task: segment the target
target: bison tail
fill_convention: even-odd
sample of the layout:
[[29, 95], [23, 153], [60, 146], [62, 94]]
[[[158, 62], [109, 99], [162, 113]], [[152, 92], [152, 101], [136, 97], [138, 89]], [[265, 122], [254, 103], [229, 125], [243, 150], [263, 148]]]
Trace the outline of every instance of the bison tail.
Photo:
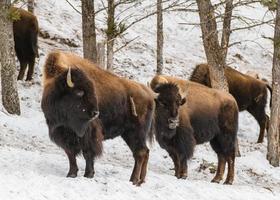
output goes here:
[[38, 58], [39, 57], [38, 46], [38, 33], [33, 31], [32, 30], [30, 34], [31, 36], [31, 42], [33, 54]]
[[154, 141], [155, 129], [155, 118], [153, 113], [154, 113], [155, 106], [154, 108], [154, 106], [150, 109], [149, 110], [147, 114], [148, 115], [147, 118], [147, 122], [146, 126], [147, 134], [146, 136], [148, 141], [150, 145], [152, 145]]
[[266, 83], [266, 86], [267, 88], [270, 92], [270, 109], [272, 105], [272, 88], [269, 83]]

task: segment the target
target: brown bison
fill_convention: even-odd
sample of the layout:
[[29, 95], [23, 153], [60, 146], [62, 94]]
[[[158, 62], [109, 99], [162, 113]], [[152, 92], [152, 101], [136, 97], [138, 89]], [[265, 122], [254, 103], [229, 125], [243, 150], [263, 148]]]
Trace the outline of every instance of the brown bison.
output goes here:
[[32, 78], [34, 70], [35, 61], [35, 57], [38, 57], [38, 44], [37, 46], [38, 40], [38, 33], [39, 31], [38, 26], [38, 22], [36, 16], [29, 12], [19, 8], [12, 7], [12, 11], [14, 12], [18, 12], [19, 14], [20, 19], [13, 22], [13, 29], [15, 45], [15, 49], [17, 57], [20, 63], [20, 69], [17, 80], [22, 80], [24, 76], [27, 66], [28, 64], [28, 69], [26, 81], [28, 81], [32, 80]]
[[42, 109], [44, 113], [49, 130], [50, 137], [56, 144], [64, 149], [69, 159], [70, 169], [67, 176], [76, 177], [78, 169], [76, 162], [76, 155], [82, 151], [86, 161], [86, 171], [84, 176], [89, 177], [93, 177], [94, 171], [93, 165], [95, 156], [98, 155], [101, 148], [99, 135], [102, 134], [105, 139], [113, 138], [117, 136], [121, 136], [132, 151], [135, 162], [134, 168], [130, 179], [133, 183], [139, 185], [144, 182], [146, 174], [149, 154], [149, 150], [146, 145], [147, 139], [152, 138], [151, 124], [152, 124], [154, 108], [154, 94], [151, 89], [143, 85], [127, 79], [121, 78], [107, 71], [100, 69], [90, 62], [75, 55], [69, 53], [59, 52], [54, 52], [49, 54], [44, 67], [44, 88], [42, 100]]
[[215, 176], [211, 182], [219, 183], [223, 178], [226, 163], [228, 163], [228, 172], [225, 184], [232, 184], [234, 178], [235, 144], [237, 136], [238, 122], [238, 107], [234, 98], [229, 94], [218, 90], [212, 89], [190, 81], [186, 81], [172, 77], [166, 76], [157, 76], [152, 79], [151, 85], [152, 89], [158, 94], [156, 101], [155, 120], [156, 138], [162, 148], [168, 152], [174, 163], [175, 169], [175, 176], [178, 178], [187, 178], [187, 160], [191, 158], [193, 154], [195, 145], [210, 141], [211, 146], [218, 156], [218, 168]]
[[[257, 121], [260, 127], [259, 137], [257, 143], [263, 143], [264, 133], [265, 129], [268, 129], [269, 117], [265, 113], [265, 109], [267, 102], [267, 88], [271, 93], [271, 88], [268, 84], [263, 81], [241, 73], [232, 68], [227, 66], [225, 69], [225, 75], [227, 79], [229, 87], [229, 92], [233, 95], [237, 102], [240, 111], [247, 110], [251, 114], [252, 114]], [[206, 86], [211, 87], [211, 84], [209, 74], [209, 66], [206, 64], [198, 64], [194, 70], [190, 78], [191, 81], [197, 82]]]

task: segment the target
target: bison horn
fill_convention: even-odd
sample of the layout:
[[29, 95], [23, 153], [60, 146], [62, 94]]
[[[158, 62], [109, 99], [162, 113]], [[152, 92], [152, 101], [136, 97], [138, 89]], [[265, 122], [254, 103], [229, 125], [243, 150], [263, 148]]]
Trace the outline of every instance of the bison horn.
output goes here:
[[69, 67], [67, 74], [67, 85], [71, 88], [75, 87], [74, 86], [74, 83], [72, 82], [71, 73], [71, 67]]
[[137, 114], [135, 103], [133, 97], [130, 96], [130, 100], [132, 112], [132, 113], [135, 117], [139, 116]]

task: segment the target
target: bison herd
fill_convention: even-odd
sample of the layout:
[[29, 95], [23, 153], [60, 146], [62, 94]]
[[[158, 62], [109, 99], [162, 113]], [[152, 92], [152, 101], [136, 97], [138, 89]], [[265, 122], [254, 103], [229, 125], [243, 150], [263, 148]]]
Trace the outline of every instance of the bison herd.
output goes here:
[[[148, 86], [118, 76], [97, 66], [89, 61], [71, 53], [59, 51], [49, 53], [43, 68], [43, 93], [41, 105], [49, 131], [50, 139], [65, 151], [69, 161], [69, 169], [67, 177], [77, 177], [78, 168], [76, 158], [79, 154], [83, 154], [86, 164], [84, 176], [90, 178], [94, 177], [94, 159], [102, 154], [102, 141], [121, 136], [130, 149], [135, 161], [130, 180], [135, 185], [140, 185], [145, 182], [149, 153], [147, 142], [152, 142], [155, 137], [161, 147], [167, 151], [173, 161], [176, 178], [185, 179], [188, 175], [187, 161], [193, 156], [195, 146], [209, 141], [217, 155], [218, 163], [216, 174], [212, 181], [218, 183], [222, 180], [227, 163], [228, 170], [225, 184], [232, 184], [234, 180], [235, 153], [237, 146], [238, 112], [245, 110], [252, 114], [259, 124], [260, 130], [258, 142], [263, 142], [265, 129], [268, 129], [269, 117], [264, 113], [267, 102], [267, 89], [271, 91], [271, 88], [267, 82], [241, 73], [228, 66], [225, 69], [225, 75], [229, 85], [229, 93], [211, 88], [209, 72], [209, 66], [205, 64], [197, 65], [192, 74], [190, 80], [186, 80], [164, 75], [158, 75], [153, 78]], [[17, 9], [20, 13], [21, 18], [14, 23], [14, 34], [16, 54], [20, 63], [19, 81], [23, 78], [27, 65], [29, 66], [26, 80], [31, 80], [34, 68], [35, 58], [38, 54], [37, 40], [38, 34], [38, 24], [35, 16], [21, 9]]]

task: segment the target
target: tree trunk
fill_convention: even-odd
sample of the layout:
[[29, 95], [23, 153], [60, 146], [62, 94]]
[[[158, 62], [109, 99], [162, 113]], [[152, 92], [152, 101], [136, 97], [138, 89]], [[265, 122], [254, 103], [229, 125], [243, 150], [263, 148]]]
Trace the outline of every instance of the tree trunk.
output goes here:
[[94, 62], [95, 64], [97, 61], [97, 56], [96, 37], [95, 17], [95, 15], [94, 0], [82, 0], [82, 20], [83, 40], [83, 50], [84, 58], [88, 59]]
[[16, 75], [15, 53], [14, 46], [13, 29], [12, 22], [8, 16], [9, 10], [11, 3], [11, 1], [4, 0], [0, 0], [0, 57], [1, 77], [2, 95], [2, 99], [4, 108], [11, 114], [16, 114], [20, 115], [20, 106], [17, 88]]
[[[212, 88], [219, 89], [228, 92], [228, 84], [224, 72], [224, 68], [226, 64], [226, 59], [228, 48], [230, 35], [231, 31], [230, 26], [231, 28], [231, 21], [233, 5], [233, 0], [227, 0], [225, 10], [223, 24], [223, 30], [222, 34], [221, 45], [219, 43], [218, 33], [217, 26], [214, 9], [212, 5], [210, 0], [196, 0], [198, 6], [199, 12], [200, 22], [201, 26], [203, 43], [208, 64], [211, 66], [209, 68], [211, 84]], [[240, 156], [239, 143], [237, 138], [235, 146], [236, 156]]]
[[114, 42], [116, 30], [115, 19], [115, 1], [113, 0], [108, 0], [108, 11], [107, 28], [107, 70], [113, 70], [113, 64], [114, 46]]
[[276, 17], [275, 29], [274, 38], [274, 53], [273, 58], [272, 81], [272, 102], [271, 115], [269, 128], [268, 135], [268, 147], [267, 158], [270, 164], [274, 166], [279, 166], [280, 148], [279, 140], [280, 134], [280, 116], [280, 62], [280, 0], [278, 0], [278, 3]]
[[203, 43], [206, 55], [207, 61], [210, 66], [210, 74], [211, 84], [213, 88], [224, 90], [224, 91], [228, 91], [228, 85], [226, 79], [224, 75], [224, 66], [225, 64], [223, 60], [223, 55], [222, 57], [223, 52], [221, 47], [219, 43], [218, 36], [217, 26], [215, 16], [214, 9], [210, 1], [211, 0], [196, 0], [198, 6], [199, 12], [200, 22], [201, 26]]
[[27, 3], [28, 11], [32, 13], [34, 13], [34, 0], [28, 0]]
[[156, 73], [158, 74], [162, 74], [163, 68], [163, 34], [163, 23], [162, 6], [162, 0], [157, 0], [157, 68]]
[[103, 42], [99, 42], [97, 45], [97, 62], [98, 66], [104, 69], [105, 69], [105, 44]]
[[223, 28], [221, 41], [222, 55], [222, 61], [225, 65], [226, 62], [226, 59], [228, 50], [229, 42], [231, 31], [231, 22], [233, 6], [233, 0], [227, 0], [226, 3], [224, 15], [223, 24]]

